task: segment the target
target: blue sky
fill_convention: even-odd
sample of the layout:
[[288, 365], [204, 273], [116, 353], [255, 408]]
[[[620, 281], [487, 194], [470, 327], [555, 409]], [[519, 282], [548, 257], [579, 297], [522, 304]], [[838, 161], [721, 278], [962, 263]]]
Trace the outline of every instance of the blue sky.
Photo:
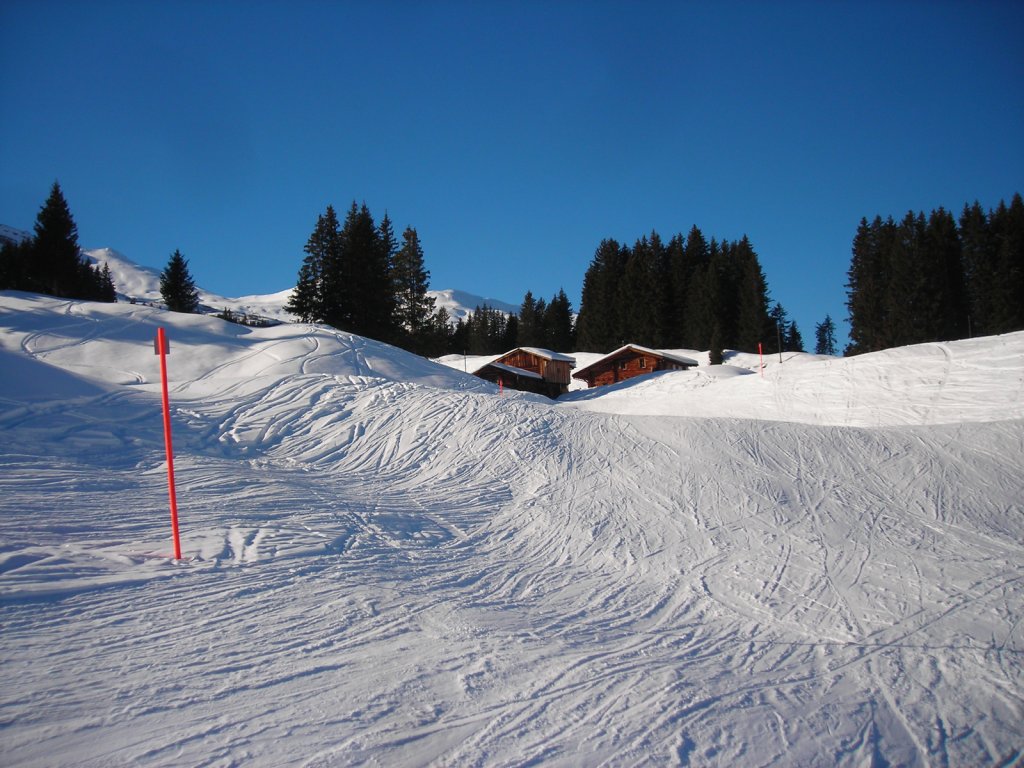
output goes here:
[[163, 267], [176, 247], [185, 255], [200, 286], [225, 295], [269, 293], [293, 286], [309, 233], [328, 203], [343, 211], [355, 200], [419, 232], [433, 288], [456, 288], [518, 304], [527, 290], [548, 299], [563, 287], [577, 309], [583, 276], [601, 238], [630, 242], [655, 229], [665, 238], [696, 225], [709, 237], [733, 240], [747, 234], [759, 255], [772, 291], [812, 344], [814, 325], [830, 313], [845, 332], [845, 276], [859, 218], [945, 207], [955, 212], [976, 199], [989, 209], [1024, 187], [1024, 4], [1012, 2], [361, 2], [139, 2], [4, 0], [0, 5], [0, 105], [0, 223], [29, 230], [55, 178], [61, 182], [85, 247], [113, 247], [145, 266]]

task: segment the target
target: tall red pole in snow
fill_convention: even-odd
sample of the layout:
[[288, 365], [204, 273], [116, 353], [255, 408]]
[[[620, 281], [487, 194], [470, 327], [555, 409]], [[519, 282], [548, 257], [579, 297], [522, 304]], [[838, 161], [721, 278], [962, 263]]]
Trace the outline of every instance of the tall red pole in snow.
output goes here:
[[159, 326], [157, 333], [156, 350], [160, 357], [160, 364], [162, 384], [162, 396], [166, 454], [167, 462], [169, 495], [174, 551], [174, 559], [181, 560], [181, 554], [176, 499], [173, 460], [173, 453], [169, 401], [166, 355], [169, 351], [166, 335], [164, 328]]
[[758, 343], [759, 353], [759, 366], [760, 374], [763, 379], [764, 373], [763, 352], [762, 343], [760, 342]]

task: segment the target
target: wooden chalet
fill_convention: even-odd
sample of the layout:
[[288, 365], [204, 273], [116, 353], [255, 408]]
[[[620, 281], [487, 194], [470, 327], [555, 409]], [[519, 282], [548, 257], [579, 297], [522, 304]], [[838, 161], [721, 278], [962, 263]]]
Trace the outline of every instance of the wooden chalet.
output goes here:
[[630, 344], [620, 348], [589, 365], [574, 372], [572, 377], [586, 382], [588, 387], [609, 385], [642, 375], [665, 370], [684, 370], [698, 366], [697, 361], [680, 355]]
[[531, 347], [520, 347], [505, 353], [472, 373], [479, 377], [518, 390], [532, 392], [555, 398], [568, 391], [571, 371], [575, 364], [575, 358], [544, 349]]

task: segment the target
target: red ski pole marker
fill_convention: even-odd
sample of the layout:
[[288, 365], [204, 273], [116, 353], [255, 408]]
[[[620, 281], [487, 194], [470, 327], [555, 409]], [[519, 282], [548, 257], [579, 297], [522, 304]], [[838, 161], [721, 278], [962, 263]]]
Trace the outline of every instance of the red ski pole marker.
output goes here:
[[160, 356], [160, 363], [162, 386], [162, 397], [166, 455], [167, 461], [169, 495], [174, 551], [174, 559], [181, 560], [181, 553], [176, 498], [173, 459], [173, 452], [170, 415], [166, 356], [169, 352], [169, 345], [164, 328], [159, 326], [155, 343], [155, 353]]

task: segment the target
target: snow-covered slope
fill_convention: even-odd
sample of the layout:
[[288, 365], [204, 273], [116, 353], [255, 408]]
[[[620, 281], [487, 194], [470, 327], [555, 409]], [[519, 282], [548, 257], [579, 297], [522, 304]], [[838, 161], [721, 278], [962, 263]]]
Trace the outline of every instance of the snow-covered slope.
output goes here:
[[[498, 391], [473, 377], [358, 337], [300, 324], [258, 330], [142, 306], [89, 304], [7, 293], [0, 299], [0, 592], [0, 762], [6, 765], [1013, 765], [1024, 755], [1024, 423], [1019, 412], [1020, 334], [951, 345], [939, 396], [929, 388], [935, 371], [913, 373], [934, 351], [911, 348], [853, 361], [813, 361], [744, 376], [726, 368], [706, 387], [665, 375], [563, 404]], [[167, 327], [184, 562], [170, 562], [157, 364], [150, 342], [158, 324]], [[657, 417], [585, 410], [636, 410], [626, 392], [646, 389]], [[821, 390], [857, 391], [856, 407]], [[687, 405], [701, 419], [674, 415], [672, 403]], [[863, 417], [874, 399], [882, 415]]]
[[848, 358], [835, 358], [787, 352], [780, 363], [776, 356], [765, 358], [763, 375], [759, 375], [759, 356], [732, 352], [725, 366], [702, 366], [686, 371], [665, 372], [630, 380], [614, 386], [571, 392], [561, 400], [583, 409], [611, 413], [664, 416], [745, 418], [853, 426], [884, 426], [996, 421], [1024, 418], [1024, 331], [997, 337], [918, 345]]
[[[118, 293], [122, 301], [132, 300], [157, 304], [162, 302], [160, 291], [160, 270], [139, 265], [118, 251], [108, 248], [85, 250], [85, 255], [95, 264], [108, 264]], [[283, 309], [291, 296], [292, 288], [272, 294], [233, 298], [221, 296], [199, 288], [200, 302], [206, 312], [217, 313], [227, 309], [233, 313], [269, 319], [278, 322], [295, 322], [295, 317]]]

